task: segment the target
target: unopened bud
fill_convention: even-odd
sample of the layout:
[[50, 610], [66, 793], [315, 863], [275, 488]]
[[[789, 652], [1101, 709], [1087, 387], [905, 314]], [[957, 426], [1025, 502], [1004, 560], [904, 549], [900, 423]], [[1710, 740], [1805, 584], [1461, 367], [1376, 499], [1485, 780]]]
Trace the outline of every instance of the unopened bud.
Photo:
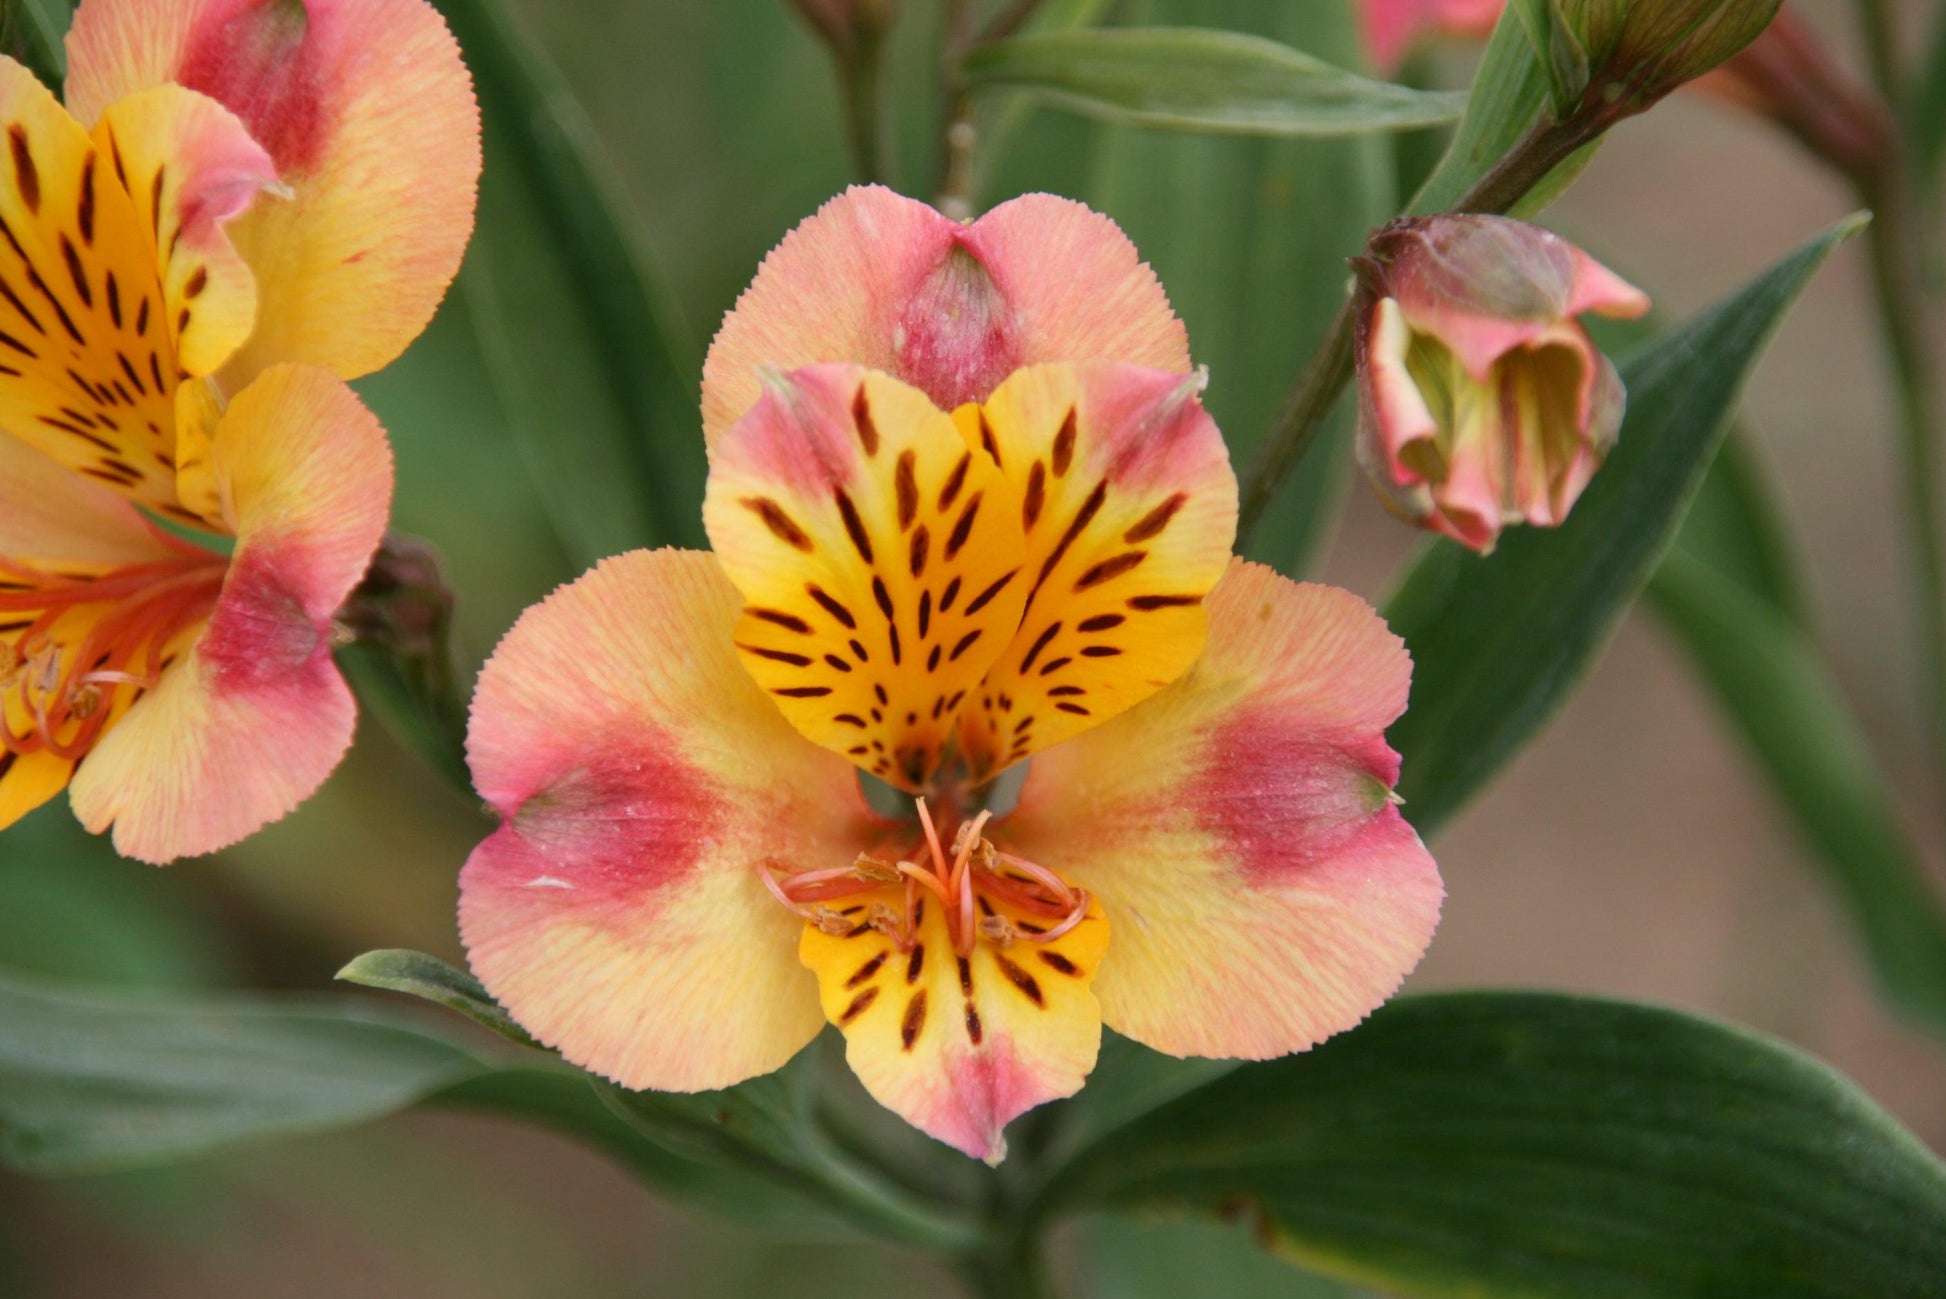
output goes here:
[[1539, 227], [1497, 216], [1442, 216], [1397, 221], [1379, 231], [1356, 266], [1360, 275], [1358, 357], [1361, 462], [1391, 509], [1413, 521], [1485, 553], [1506, 524], [1556, 525], [1562, 522], [1618, 434], [1625, 402], [1620, 380], [1576, 318], [1585, 312], [1629, 318], [1647, 311], [1647, 297], [1565, 241]]
[[1582, 108], [1617, 117], [1641, 111], [1675, 89], [1725, 62], [1758, 38], [1776, 14], [1782, 0], [1543, 0], [1549, 28], [1543, 51], [1565, 96], [1580, 98]]

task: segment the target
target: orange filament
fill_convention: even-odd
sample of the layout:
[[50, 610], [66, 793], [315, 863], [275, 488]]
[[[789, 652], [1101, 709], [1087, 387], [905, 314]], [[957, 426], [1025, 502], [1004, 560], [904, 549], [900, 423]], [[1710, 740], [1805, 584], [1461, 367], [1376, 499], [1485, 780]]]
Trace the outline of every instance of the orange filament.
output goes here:
[[[111, 705], [118, 689], [147, 690], [159, 681], [169, 644], [213, 611], [228, 567], [226, 559], [183, 545], [181, 557], [127, 566], [93, 577], [66, 577], [0, 558], [0, 750], [21, 755], [43, 751], [66, 761], [77, 761], [93, 747], [116, 712]], [[64, 644], [54, 636], [56, 628], [70, 612], [100, 609], [77, 640]], [[24, 713], [24, 731], [14, 728]]]
[[[1067, 933], [1085, 917], [1091, 900], [1086, 890], [1073, 888], [1053, 872], [1016, 855], [998, 851], [982, 833], [992, 814], [984, 811], [958, 828], [949, 857], [924, 797], [916, 802], [922, 834], [916, 861], [903, 859], [890, 863], [863, 853], [851, 867], [793, 871], [774, 861], [761, 862], [757, 872], [766, 889], [783, 904], [827, 932], [841, 935], [865, 925], [895, 936], [902, 951], [910, 951], [916, 940], [914, 921], [921, 889], [932, 894], [942, 905], [957, 954], [968, 956], [981, 936], [1004, 947], [1017, 940], [1047, 944]], [[856, 906], [847, 915], [831, 908], [828, 903], [875, 891], [902, 880], [904, 887], [903, 912], [879, 902], [859, 921]], [[997, 915], [976, 916], [979, 894], [1056, 922], [1047, 927], [1020, 927]]]

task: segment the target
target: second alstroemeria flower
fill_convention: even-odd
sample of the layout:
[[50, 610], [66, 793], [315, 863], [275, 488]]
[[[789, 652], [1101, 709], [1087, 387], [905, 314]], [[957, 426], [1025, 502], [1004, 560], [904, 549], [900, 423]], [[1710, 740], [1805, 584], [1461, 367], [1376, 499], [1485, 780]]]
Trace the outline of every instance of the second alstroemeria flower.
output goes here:
[[[912, 385], [853, 364], [770, 373], [754, 409], [717, 439], [705, 512], [717, 555], [639, 552], [610, 561], [523, 616], [483, 673], [469, 744], [477, 787], [505, 820], [462, 873], [461, 928], [475, 971], [521, 1022], [571, 1060], [632, 1087], [689, 1091], [724, 1086], [781, 1066], [830, 1020], [847, 1035], [849, 1062], [872, 1095], [923, 1130], [973, 1156], [998, 1161], [1011, 1118], [1083, 1085], [1105, 1024], [1170, 1054], [1264, 1058], [1304, 1049], [1356, 1023], [1392, 992], [1429, 942], [1442, 895], [1435, 866], [1389, 796], [1398, 768], [1382, 732], [1404, 707], [1410, 667], [1402, 645], [1357, 598], [1230, 561], [1236, 483], [1193, 376], [1100, 362], [1030, 366], [950, 415]], [[887, 820], [867, 808], [854, 767], [926, 795], [914, 820]], [[984, 806], [993, 773], [1035, 754], [1016, 807], [1000, 817]]]
[[[381, 429], [343, 382], [314, 367], [272, 366], [230, 400], [207, 381], [250, 334], [255, 311], [253, 276], [226, 236], [225, 225], [277, 180], [269, 158], [222, 106], [182, 87], [163, 86], [118, 101], [89, 133], [20, 65], [0, 59], [0, 119], [6, 134], [0, 212], [0, 724], [0, 827], [68, 785], [78, 817], [129, 855], [156, 862], [221, 848], [287, 811], [328, 774], [352, 738], [353, 703], [329, 656], [329, 623], [379, 544], [390, 499], [391, 462]], [[143, 508], [211, 537], [208, 546], [176, 539], [142, 515]]]

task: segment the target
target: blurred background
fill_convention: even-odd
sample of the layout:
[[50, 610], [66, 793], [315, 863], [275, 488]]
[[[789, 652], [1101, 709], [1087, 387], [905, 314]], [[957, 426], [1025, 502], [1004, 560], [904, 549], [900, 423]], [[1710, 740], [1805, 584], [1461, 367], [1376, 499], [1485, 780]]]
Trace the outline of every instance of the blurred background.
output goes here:
[[[1554, 725], [1434, 845], [1450, 890], [1444, 923], [1411, 988], [1530, 985], [1661, 1001], [1733, 1019], [1796, 1044], [1843, 1070], [1936, 1149], [1946, 1149], [1946, 1054], [1883, 1009], [1842, 915], [1692, 670], [1645, 610], [1632, 617]], [[0, 1173], [0, 1295], [558, 1295], [935, 1294], [945, 1282], [911, 1259], [875, 1249], [769, 1244], [658, 1202], [614, 1167], [565, 1140], [490, 1119], [416, 1114], [355, 1133], [287, 1142], [161, 1172], [42, 1183]], [[325, 988], [342, 962], [372, 947], [411, 946], [460, 961], [453, 920], [456, 870], [486, 827], [480, 815], [367, 722], [346, 765], [302, 811], [229, 853], [160, 872], [120, 859], [78, 831], [60, 802], [0, 838], [0, 966], [131, 986]], [[641, 220], [693, 349], [677, 360], [694, 376], [709, 335], [770, 246], [849, 179], [828, 57], [780, 0], [508, 0], [513, 15], [564, 74]], [[1044, 112], [1022, 117], [982, 192], [986, 203], [1035, 187], [1084, 198], [1120, 221], [1161, 273], [1211, 374], [1210, 405], [1240, 451], [1250, 446], [1328, 318], [1345, 257], [1396, 207], [1398, 158], [1426, 140], [1277, 143], [1142, 134]], [[1804, 560], [1830, 667], [1866, 727], [1936, 884], [1946, 880], [1941, 809], [1927, 801], [1897, 533], [1894, 417], [1859, 245], [1850, 245], [1815, 281], [1756, 377], [1743, 421]], [[1666, 320], [1686, 318], [1852, 207], [1847, 189], [1761, 123], [1691, 93], [1620, 129], [1548, 221], [1651, 293]], [[476, 325], [485, 294], [470, 266], [434, 326], [401, 364], [362, 385], [390, 429], [400, 462], [396, 526], [434, 541], [450, 565], [469, 670], [522, 609], [578, 569], [534, 481], [549, 470], [547, 438], [523, 437], [495, 397]], [[1343, 437], [1288, 489], [1264, 555], [1380, 600], [1417, 541], [1353, 482]], [[1259, 31], [1349, 67], [1360, 60], [1347, 0], [1173, 0], [1121, 7], [1126, 16]], [[929, 195], [937, 98], [926, 0], [908, 0], [892, 57], [902, 189]], [[1190, 1267], [1218, 1230], [1082, 1227], [1070, 1247], [1124, 1267]], [[1804, 3], [1804, 15], [1850, 54], [1845, 3]], [[1414, 69], [1432, 82], [1464, 85], [1471, 55], [1448, 50]], [[693, 411], [660, 435], [699, 439]]]

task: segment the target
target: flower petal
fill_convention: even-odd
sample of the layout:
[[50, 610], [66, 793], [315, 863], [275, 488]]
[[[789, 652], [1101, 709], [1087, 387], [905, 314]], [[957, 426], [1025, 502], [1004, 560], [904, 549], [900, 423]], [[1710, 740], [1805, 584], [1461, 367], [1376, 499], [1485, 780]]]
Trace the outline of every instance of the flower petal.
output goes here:
[[799, 919], [769, 895], [757, 872], [766, 863], [794, 870], [848, 866], [874, 829], [850, 766], [797, 736], [742, 668], [730, 643], [741, 601], [715, 560], [704, 553], [638, 551], [607, 561], [523, 614], [483, 671], [473, 708], [468, 750], [477, 788], [505, 823], [472, 854], [461, 876], [460, 928], [473, 968], [489, 989], [527, 1029], [573, 1062], [629, 1087], [690, 1091], [724, 1086], [778, 1068], [815, 1035], [822, 1023], [813, 985], [793, 958]]
[[66, 786], [75, 764], [43, 750], [20, 755], [0, 748], [0, 831], [5, 829], [50, 800]]
[[260, 192], [279, 183], [269, 156], [234, 115], [214, 100], [177, 86], [160, 86], [111, 105], [93, 131], [93, 140], [128, 192], [149, 250], [162, 277], [163, 318], [174, 331], [178, 367], [189, 376], [214, 374], [251, 333], [257, 314], [257, 288], [252, 272], [232, 244], [226, 226], [251, 206]]
[[76, 474], [39, 450], [15, 438], [0, 434], [0, 558], [71, 576], [91, 574], [107, 568], [166, 559], [177, 552], [126, 500], [93, 479]]
[[349, 379], [383, 367], [422, 331], [453, 278], [471, 231], [480, 161], [479, 114], [457, 46], [435, 9], [416, 0], [84, 0], [70, 31], [68, 98], [76, 113], [91, 121], [124, 95], [173, 81], [203, 93], [233, 109], [269, 151], [294, 197], [287, 203], [260, 205], [231, 232], [259, 278], [259, 326], [225, 378], [233, 390], [274, 361], [311, 362]]
[[[836, 935], [807, 924], [799, 947], [803, 963], [817, 973], [824, 1013], [847, 1037], [847, 1062], [873, 1097], [921, 1130], [972, 1157], [998, 1164], [1006, 1151], [1003, 1128], [1029, 1108], [1077, 1092], [1094, 1066], [1100, 1040], [1101, 1008], [1089, 986], [1108, 946], [1109, 927], [1097, 903], [1076, 927], [1047, 945], [1020, 940], [1004, 950], [989, 941], [976, 942], [969, 956], [958, 957], [937, 899], [923, 898], [914, 944], [909, 951], [866, 921]], [[901, 889], [889, 887], [846, 910], [863, 917], [874, 904], [902, 907]], [[1002, 903], [992, 909], [1010, 921], [1034, 920]]]
[[217, 606], [201, 636], [88, 755], [71, 786], [75, 814], [94, 832], [114, 827], [115, 846], [125, 855], [156, 863], [224, 848], [290, 811], [324, 781], [351, 743], [355, 703], [331, 659], [328, 629], [338, 608], [363, 574], [384, 532], [392, 484], [391, 455], [378, 422], [344, 383], [313, 367], [279, 366], [237, 395], [215, 433], [214, 458], [225, 514], [239, 540]]
[[[143, 199], [132, 199], [116, 170], [114, 140], [90, 136], [20, 64], [0, 58], [0, 120], [7, 123], [7, 146], [0, 160], [0, 216], [7, 238], [0, 255], [0, 426], [68, 466], [163, 512], [178, 513], [174, 488], [173, 394], [183, 367], [176, 340], [183, 327], [182, 299], [199, 273], [213, 302], [229, 304], [209, 315], [210, 330], [192, 318], [184, 341], [192, 353], [211, 353], [235, 344], [236, 292], [209, 253], [214, 224], [236, 197], [230, 190], [240, 125], [214, 117], [222, 111], [179, 90], [159, 105], [160, 116], [139, 119], [123, 164], [148, 162], [128, 179], [141, 184]], [[167, 269], [179, 301], [163, 301], [152, 198], [163, 160], [169, 163], [161, 212], [184, 236]]]
[[1019, 518], [1026, 528], [1026, 609], [1018, 631], [961, 715], [960, 740], [975, 780], [1122, 712], [1180, 675], [1201, 652], [1207, 619], [1201, 601], [1227, 567], [1237, 519], [1237, 485], [1220, 432], [1197, 400], [1201, 377], [1117, 364], [1035, 366], [1010, 378], [978, 412], [979, 432], [1021, 501]]
[[721, 563], [748, 603], [735, 634], [745, 665], [802, 734], [906, 790], [925, 789], [953, 732], [956, 711], [1015, 632], [1024, 595], [1018, 497], [984, 450], [968, 446], [955, 422], [913, 387], [855, 366], [828, 364], [774, 377], [766, 396], [717, 446], [704, 508], [706, 526]]
[[1158, 1050], [1178, 1055], [1266, 1058], [1301, 1050], [1353, 1025], [1393, 993], [1430, 941], [1443, 893], [1435, 865], [1388, 795], [1399, 767], [1383, 733], [1405, 706], [1411, 669], [1402, 645], [1364, 603], [1336, 588], [1289, 583], [1266, 568], [1238, 561], [1209, 597], [1209, 647], [1192, 671], [1139, 708], [1037, 757], [1003, 835], [1014, 849], [1097, 894], [1116, 930], [1115, 946], [1095, 985], [1107, 1025]]
[[942, 410], [984, 399], [1014, 369], [1039, 362], [1111, 359], [1184, 373], [1190, 368], [1186, 335], [1153, 273], [1113, 222], [1076, 202], [1039, 193], [1015, 198], [966, 225], [880, 186], [849, 188], [792, 231], [770, 255], [717, 334], [704, 366], [703, 413], [706, 442], [712, 447], [761, 397], [759, 370], [844, 361], [887, 372], [923, 390]]

